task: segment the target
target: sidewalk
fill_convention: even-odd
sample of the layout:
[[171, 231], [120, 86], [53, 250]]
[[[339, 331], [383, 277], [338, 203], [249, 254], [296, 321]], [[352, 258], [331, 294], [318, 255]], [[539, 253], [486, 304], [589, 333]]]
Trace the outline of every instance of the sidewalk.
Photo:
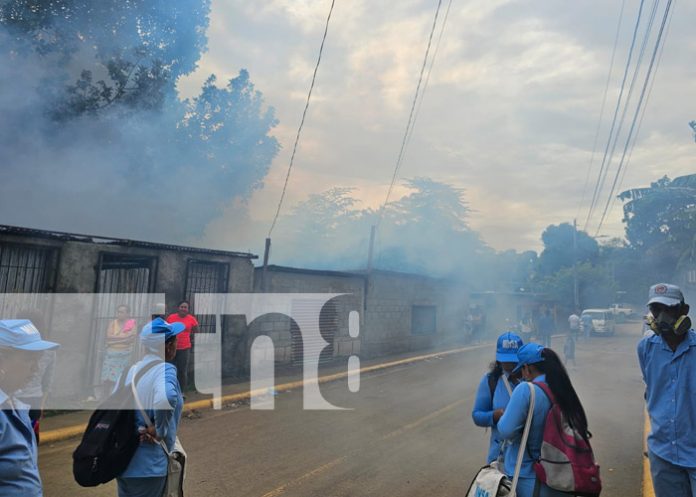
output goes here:
[[[494, 346], [494, 342], [484, 343], [453, 348], [432, 349], [369, 359], [361, 359], [360, 374], [448, 355]], [[45, 418], [41, 422], [41, 445], [49, 444], [79, 436], [83, 433], [92, 411], [76, 411]], [[253, 396], [266, 394], [266, 390], [250, 392], [248, 379], [222, 385], [222, 404], [248, 400]], [[298, 388], [303, 385], [302, 367], [298, 367], [279, 372], [276, 377], [275, 390], [290, 390]], [[348, 376], [345, 364], [331, 363], [320, 367], [318, 382], [323, 383], [339, 380]], [[188, 392], [186, 402], [184, 406], [184, 412], [199, 409], [213, 408], [212, 396], [195, 392]]]

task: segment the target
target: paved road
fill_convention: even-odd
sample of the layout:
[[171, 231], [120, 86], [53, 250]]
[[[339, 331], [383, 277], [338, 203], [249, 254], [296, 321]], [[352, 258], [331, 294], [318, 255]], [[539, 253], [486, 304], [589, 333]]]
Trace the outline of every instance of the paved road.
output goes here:
[[[276, 397], [276, 411], [252, 411], [245, 406], [219, 411], [204, 411], [199, 419], [183, 419], [179, 435], [189, 454], [187, 490], [189, 496], [307, 497], [372, 496], [386, 497], [461, 496], [486, 455], [487, 433], [473, 425], [470, 416], [476, 386], [493, 353], [492, 347], [363, 375], [359, 394], [350, 393], [345, 381], [322, 385], [324, 396], [337, 405], [353, 408], [348, 412], [302, 411], [300, 391], [282, 393]], [[578, 366], [570, 372], [588, 413], [596, 453], [602, 468], [605, 489], [603, 496], [640, 496], [643, 418], [642, 387], [634, 353], [640, 325], [622, 326], [615, 337], [599, 337], [577, 345]], [[71, 456], [75, 440], [40, 448], [40, 464], [47, 497], [116, 495], [113, 484], [93, 489], [82, 489], [72, 481]], [[561, 350], [563, 339], [555, 339], [553, 346]]]

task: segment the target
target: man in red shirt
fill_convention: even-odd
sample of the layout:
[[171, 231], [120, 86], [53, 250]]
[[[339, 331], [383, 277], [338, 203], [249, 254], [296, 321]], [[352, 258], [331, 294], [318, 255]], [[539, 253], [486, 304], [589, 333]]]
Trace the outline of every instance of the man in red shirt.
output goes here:
[[188, 381], [188, 367], [191, 348], [192, 347], [191, 334], [199, 331], [197, 319], [190, 312], [190, 303], [183, 299], [178, 306], [178, 312], [170, 314], [166, 319], [167, 323], [182, 322], [185, 326], [185, 330], [178, 335], [177, 347], [177, 351], [174, 363], [177, 369], [177, 376], [182, 392], [187, 391]]

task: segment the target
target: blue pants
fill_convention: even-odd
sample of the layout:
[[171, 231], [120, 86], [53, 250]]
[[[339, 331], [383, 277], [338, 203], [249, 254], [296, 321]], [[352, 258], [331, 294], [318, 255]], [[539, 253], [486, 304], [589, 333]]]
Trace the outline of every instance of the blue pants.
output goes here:
[[675, 465], [649, 452], [650, 469], [652, 477], [654, 490], [656, 497], [696, 497], [696, 468], [686, 468]]

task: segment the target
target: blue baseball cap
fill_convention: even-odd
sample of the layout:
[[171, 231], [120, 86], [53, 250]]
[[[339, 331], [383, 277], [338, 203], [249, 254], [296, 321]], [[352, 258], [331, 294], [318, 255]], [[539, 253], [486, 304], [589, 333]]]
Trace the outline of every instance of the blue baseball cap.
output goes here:
[[518, 351], [523, 345], [523, 341], [520, 336], [512, 332], [505, 332], [499, 336], [497, 340], [496, 361], [501, 362], [518, 362]]
[[659, 303], [668, 306], [675, 306], [684, 303], [684, 297], [682, 292], [678, 286], [672, 284], [661, 283], [650, 286], [649, 295], [649, 300], [647, 304], [648, 305], [655, 303]]
[[42, 351], [55, 349], [59, 347], [58, 343], [47, 341], [42, 339], [39, 331], [30, 320], [22, 319], [13, 319], [11, 320], [0, 320], [0, 347], [31, 351]]
[[185, 327], [185, 324], [180, 322], [169, 323], [163, 319], [158, 317], [144, 326], [140, 333], [140, 340], [144, 345], [152, 347], [162, 346], [164, 342], [184, 331]]
[[537, 343], [528, 343], [520, 348], [517, 354], [518, 359], [518, 363], [512, 372], [516, 373], [525, 365], [533, 364], [545, 361], [542, 355], [544, 348], [543, 346]]

